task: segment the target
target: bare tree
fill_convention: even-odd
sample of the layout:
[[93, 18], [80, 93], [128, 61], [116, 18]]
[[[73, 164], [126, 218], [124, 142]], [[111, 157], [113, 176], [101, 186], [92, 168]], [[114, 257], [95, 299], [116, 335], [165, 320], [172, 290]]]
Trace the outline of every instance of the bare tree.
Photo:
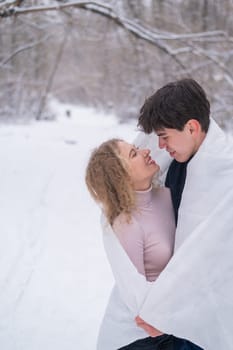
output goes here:
[[[113, 109], [123, 118], [127, 116], [135, 116], [145, 97], [165, 82], [185, 76], [192, 76], [202, 84], [209, 94], [216, 118], [225, 126], [231, 120], [233, 81], [233, 25], [230, 14], [233, 14], [233, 5], [231, 0], [201, 1], [187, 2], [180, 0], [175, 7], [173, 0], [141, 2], [137, 0], [83, 1], [41, 1], [39, 5], [33, 2], [6, 0], [0, 3], [0, 28], [7, 28], [8, 33], [0, 33], [0, 41], [4, 46], [4, 53], [0, 52], [0, 76], [2, 81], [17, 81], [18, 91], [17, 100], [15, 92], [12, 106], [20, 103], [21, 107], [17, 109], [23, 113], [22, 102], [24, 98], [22, 91], [29, 91], [34, 99], [32, 115], [39, 117], [43, 112], [47, 97], [52, 94], [65, 101], [87, 104], [108, 109]], [[70, 28], [66, 38], [66, 45], [61, 44], [60, 34]], [[6, 94], [2, 93], [0, 99], [6, 98]], [[28, 63], [25, 71], [24, 62]], [[16, 88], [14, 83], [11, 88]]]

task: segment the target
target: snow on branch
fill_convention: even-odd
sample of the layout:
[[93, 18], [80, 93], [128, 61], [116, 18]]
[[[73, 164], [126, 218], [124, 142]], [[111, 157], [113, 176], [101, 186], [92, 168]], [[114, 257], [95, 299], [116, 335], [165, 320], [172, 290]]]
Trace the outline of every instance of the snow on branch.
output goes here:
[[182, 62], [177, 56], [182, 52], [188, 51], [186, 47], [178, 50], [173, 50], [170, 46], [165, 43], [165, 41], [178, 40], [187, 40], [195, 41], [200, 40], [202, 41], [214, 39], [219, 41], [224, 39], [228, 40], [227, 34], [223, 31], [213, 31], [196, 33], [180, 34], [176, 34], [167, 32], [163, 32], [157, 29], [147, 27], [136, 22], [136, 21], [125, 18], [117, 14], [112, 7], [97, 1], [74, 1], [66, 2], [58, 1], [55, 5], [45, 6], [19, 7], [18, 5], [19, 1], [8, 0], [3, 3], [0, 3], [0, 16], [5, 17], [15, 15], [20, 15], [45, 11], [54, 11], [63, 10], [69, 8], [78, 8], [94, 12], [111, 20], [131, 33], [135, 36], [148, 42], [154, 45], [161, 50], [172, 57], [181, 68], [186, 69]]
[[0, 2], [0, 17], [6, 17], [12, 15], [14, 13], [14, 9], [19, 7], [22, 3], [25, 0], [4, 0]]
[[[173, 58], [182, 69], [186, 70], [186, 68], [179, 56], [181, 54], [190, 52], [193, 48], [193, 43], [196, 42], [233, 42], [233, 38], [228, 36], [226, 32], [219, 30], [204, 32], [179, 34], [162, 31], [156, 28], [152, 28], [138, 23], [134, 20], [131, 20], [120, 15], [110, 6], [98, 1], [71, 1], [65, 2], [61, 1], [57, 1], [55, 5], [49, 5], [25, 7], [19, 7], [23, 0], [13, 1], [15, 0], [6, 0], [0, 3], [0, 17], [12, 16], [16, 16], [45, 11], [61, 11], [70, 8], [77, 8], [82, 9], [96, 13], [107, 18], [123, 28], [135, 36], [154, 45], [168, 55]], [[187, 44], [186, 46], [174, 49], [168, 43], [172, 41], [177, 41], [177, 40]], [[219, 62], [209, 54], [207, 55], [203, 50], [199, 50], [198, 55], [202, 54], [205, 57], [214, 63], [220, 66]], [[228, 74], [231, 78], [231, 74], [225, 71]], [[197, 49], [193, 53], [197, 53]]]
[[97, 1], [72, 1], [68, 2], [58, 1], [55, 5], [47, 6], [39, 6], [23, 7], [19, 7], [19, 3], [22, 3], [22, 0], [7, 0], [0, 3], [0, 17], [3, 17], [15, 15], [20, 15], [38, 12], [47, 11], [55, 11], [62, 10], [73, 7], [75, 8], [79, 8], [94, 12], [106, 17], [114, 21], [119, 25], [130, 31], [134, 34], [150, 42], [155, 43], [156, 40], [181, 40], [190, 39], [194, 41], [199, 40], [203, 41], [207, 40], [212, 40], [213, 37], [216, 40], [220, 40], [222, 37], [233, 42], [233, 39], [228, 37], [226, 32], [219, 30], [205, 32], [193, 33], [177, 34], [169, 32], [164, 32], [157, 29], [144, 26], [133, 21], [123, 17], [117, 14], [112, 7]]

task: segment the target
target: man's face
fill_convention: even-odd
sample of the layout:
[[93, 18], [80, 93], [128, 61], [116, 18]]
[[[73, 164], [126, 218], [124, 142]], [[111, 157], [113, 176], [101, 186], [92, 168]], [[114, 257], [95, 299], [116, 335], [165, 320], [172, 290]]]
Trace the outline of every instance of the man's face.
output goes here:
[[176, 159], [179, 162], [184, 162], [188, 160], [198, 149], [196, 137], [196, 133], [191, 129], [189, 124], [187, 123], [182, 131], [176, 130], [178, 129], [164, 128], [156, 131], [159, 141], [159, 146], [161, 149], [165, 148], [172, 158]]

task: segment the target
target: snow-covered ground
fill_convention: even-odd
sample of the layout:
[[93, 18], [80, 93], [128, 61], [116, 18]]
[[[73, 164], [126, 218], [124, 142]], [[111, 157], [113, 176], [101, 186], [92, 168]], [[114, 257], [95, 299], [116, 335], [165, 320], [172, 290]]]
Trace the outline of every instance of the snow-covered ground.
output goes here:
[[[113, 281], [110, 269], [103, 250], [98, 208], [88, 194], [84, 180], [85, 168], [91, 149], [110, 137], [121, 137], [131, 142], [136, 136], [136, 123], [128, 124], [119, 124], [113, 116], [104, 116], [91, 110], [66, 106], [53, 102], [52, 106], [58, 118], [56, 122], [36, 122], [29, 125], [16, 125], [0, 126], [0, 333], [0, 350], [7, 350], [82, 350], [94, 350], [99, 326]], [[67, 110], [71, 111], [70, 119], [66, 115]]]

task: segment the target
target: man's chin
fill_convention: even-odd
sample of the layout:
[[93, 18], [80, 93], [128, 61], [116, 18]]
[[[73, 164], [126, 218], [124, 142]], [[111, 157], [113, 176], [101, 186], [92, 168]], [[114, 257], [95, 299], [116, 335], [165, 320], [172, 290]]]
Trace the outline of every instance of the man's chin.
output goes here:
[[186, 158], [178, 157], [174, 157], [174, 158], [177, 162], [182, 163], [186, 162], [188, 160]]
[[175, 152], [174, 151], [172, 155], [170, 152], [170, 156], [178, 162], [181, 163], [187, 162], [185, 161], [187, 160], [186, 157], [180, 155]]

